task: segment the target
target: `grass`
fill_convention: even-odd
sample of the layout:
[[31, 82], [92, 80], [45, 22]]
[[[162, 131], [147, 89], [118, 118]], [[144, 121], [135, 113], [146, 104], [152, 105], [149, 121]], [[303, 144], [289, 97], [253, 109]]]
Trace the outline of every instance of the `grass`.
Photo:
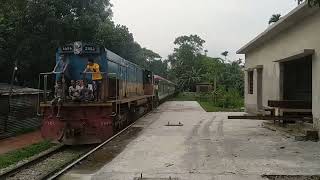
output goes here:
[[200, 98], [199, 97], [196, 93], [180, 93], [174, 97], [169, 100], [171, 101], [196, 101]]
[[54, 146], [55, 145], [47, 141], [42, 141], [44, 142], [37, 143], [21, 149], [16, 150], [0, 155], [0, 169], [6, 168], [7, 167], [20, 161], [33, 156]]
[[242, 108], [224, 108], [218, 107], [211, 103], [212, 102], [207, 102], [199, 101], [198, 102], [201, 106], [206, 112], [240, 112], [244, 111], [240, 109]]
[[223, 108], [216, 105], [205, 97], [203, 97], [199, 94], [190, 92], [183, 92], [185, 93], [180, 93], [176, 96], [170, 99], [170, 101], [197, 101], [205, 111], [210, 112], [240, 112], [244, 111], [240, 108], [242, 107], [234, 108]]

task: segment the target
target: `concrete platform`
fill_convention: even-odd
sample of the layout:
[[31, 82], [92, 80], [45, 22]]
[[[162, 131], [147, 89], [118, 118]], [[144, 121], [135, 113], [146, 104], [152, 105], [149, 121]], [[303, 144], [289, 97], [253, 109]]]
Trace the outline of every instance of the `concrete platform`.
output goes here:
[[[208, 113], [203, 110], [197, 102], [166, 102], [155, 111], [138, 121], [137, 126], [144, 128], [138, 137], [130, 142], [125, 149], [110, 162], [93, 174], [71, 174], [68, 178], [97, 179], [120, 180], [133, 180], [138, 178], [142, 174], [145, 179], [156, 180], [173, 178], [187, 180], [207, 180], [232, 179], [236, 180], [253, 179], [264, 179], [260, 176], [264, 174], [273, 175], [316, 175], [320, 174], [320, 144], [315, 142], [296, 142], [294, 139], [282, 136], [273, 131], [266, 129], [261, 126], [261, 121], [241, 120], [228, 120], [227, 115], [240, 115], [243, 113]], [[184, 126], [165, 126], [169, 121], [172, 125], [181, 122]]]

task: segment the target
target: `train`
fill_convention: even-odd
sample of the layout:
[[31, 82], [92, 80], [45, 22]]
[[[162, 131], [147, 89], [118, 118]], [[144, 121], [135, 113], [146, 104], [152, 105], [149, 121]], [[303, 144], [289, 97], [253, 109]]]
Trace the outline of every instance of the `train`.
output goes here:
[[[39, 87], [43, 87], [44, 91], [44, 96], [40, 97], [39, 104], [40, 113], [42, 117], [41, 133], [44, 139], [68, 145], [92, 144], [101, 143], [129, 125], [143, 115], [150, 111], [175, 93], [176, 89], [176, 85], [172, 82], [153, 73], [123, 58], [102, 46], [81, 42], [74, 42], [58, 48], [56, 52], [56, 64], [52, 72], [42, 73], [39, 76]], [[78, 98], [70, 98], [69, 95], [75, 89], [80, 89], [74, 91]], [[54, 90], [50, 90], [50, 86], [55, 86]], [[48, 96], [48, 94], [53, 94], [54, 96]], [[53, 93], [49, 93], [51, 91], [57, 91]]]

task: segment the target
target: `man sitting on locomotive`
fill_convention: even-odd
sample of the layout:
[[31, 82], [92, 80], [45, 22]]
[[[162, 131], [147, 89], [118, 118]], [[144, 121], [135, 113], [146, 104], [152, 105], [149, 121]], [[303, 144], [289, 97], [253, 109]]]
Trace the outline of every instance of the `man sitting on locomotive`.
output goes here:
[[94, 98], [94, 97], [92, 92], [93, 91], [88, 88], [88, 84], [84, 85], [81, 89], [80, 94], [80, 100], [86, 102], [92, 101]]
[[57, 104], [58, 109], [56, 117], [60, 117], [60, 112], [63, 100], [64, 89], [63, 88], [62, 83], [61, 81], [57, 81], [55, 85], [54, 98], [51, 102], [52, 116], [54, 113], [54, 109]]
[[100, 71], [100, 67], [99, 64], [95, 63], [93, 59], [91, 58], [88, 60], [88, 64], [84, 72], [90, 72], [92, 73], [92, 77], [93, 89], [95, 100], [98, 101], [100, 100], [100, 95], [102, 80], [102, 76]]
[[73, 80], [71, 80], [71, 86], [69, 88], [69, 96], [72, 101], [80, 101], [80, 93], [81, 89], [80, 85], [76, 84], [77, 83]]

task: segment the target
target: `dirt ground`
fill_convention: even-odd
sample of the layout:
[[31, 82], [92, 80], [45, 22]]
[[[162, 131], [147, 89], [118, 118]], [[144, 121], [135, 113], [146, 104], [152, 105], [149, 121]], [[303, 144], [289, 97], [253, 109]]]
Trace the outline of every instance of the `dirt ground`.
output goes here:
[[28, 134], [19, 135], [15, 137], [8, 138], [3, 140], [0, 140], [0, 154], [2, 154], [18, 149], [43, 141], [40, 131], [34, 131], [36, 132], [26, 133]]

